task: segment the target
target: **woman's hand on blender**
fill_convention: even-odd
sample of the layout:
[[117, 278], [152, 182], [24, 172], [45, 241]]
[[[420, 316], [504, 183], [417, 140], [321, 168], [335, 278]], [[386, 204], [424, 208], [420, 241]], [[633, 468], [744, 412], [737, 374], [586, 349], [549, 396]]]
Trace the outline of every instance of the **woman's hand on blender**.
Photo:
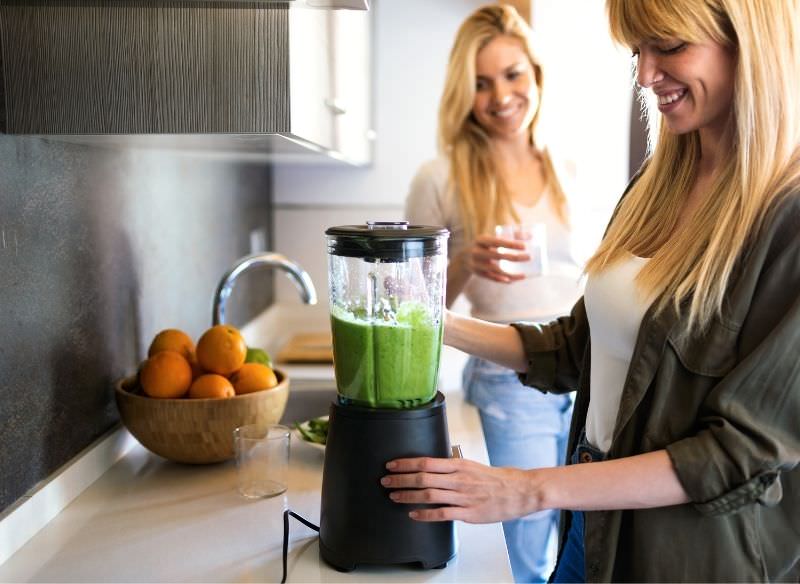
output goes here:
[[390, 473], [381, 479], [381, 484], [391, 490], [389, 497], [397, 503], [444, 505], [440, 507], [413, 510], [409, 512], [411, 518], [421, 521], [436, 521], [459, 520], [471, 523], [492, 523], [520, 517], [539, 510], [537, 506], [538, 499], [532, 491], [530, 472], [514, 468], [492, 467], [461, 458], [409, 458], [390, 461], [386, 466]]
[[489, 235], [479, 235], [470, 247], [464, 251], [464, 261], [468, 271], [478, 276], [502, 283], [509, 283], [519, 280], [524, 279], [525, 275], [508, 272], [500, 268], [499, 261], [504, 260], [515, 262], [527, 261], [531, 258], [525, 251], [525, 245], [523, 241], [502, 238]]

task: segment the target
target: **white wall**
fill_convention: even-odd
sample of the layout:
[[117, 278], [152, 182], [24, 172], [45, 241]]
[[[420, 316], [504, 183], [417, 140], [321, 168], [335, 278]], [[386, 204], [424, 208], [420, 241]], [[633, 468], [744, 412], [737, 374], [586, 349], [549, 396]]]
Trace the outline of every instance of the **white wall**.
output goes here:
[[[275, 248], [306, 267], [324, 298], [327, 281], [324, 228], [331, 225], [363, 222], [368, 219], [400, 219], [409, 183], [419, 164], [435, 155], [436, 115], [451, 43], [460, 22], [483, 2], [475, 0], [372, 0], [375, 22], [374, 48], [376, 140], [374, 162], [368, 169], [297, 166], [276, 166], [274, 173]], [[611, 204], [616, 200], [627, 179], [627, 144], [630, 98], [627, 55], [614, 51], [607, 37], [602, 0], [534, 0], [534, 25], [551, 95], [558, 95], [556, 116], [561, 148], [577, 161], [579, 193], [575, 193], [577, 206], [584, 211], [578, 225], [588, 242], [594, 241], [605, 225]], [[283, 278], [277, 278], [276, 300], [300, 302], [291, 283]]]
[[629, 139], [632, 92], [630, 51], [614, 45], [609, 35], [604, 0], [533, 0], [532, 24], [538, 57], [542, 61], [545, 74], [545, 95], [550, 142], [556, 152], [574, 161], [576, 180], [569, 195], [573, 214], [573, 224], [582, 256], [588, 256], [596, 247], [613, 209], [629, 178]]

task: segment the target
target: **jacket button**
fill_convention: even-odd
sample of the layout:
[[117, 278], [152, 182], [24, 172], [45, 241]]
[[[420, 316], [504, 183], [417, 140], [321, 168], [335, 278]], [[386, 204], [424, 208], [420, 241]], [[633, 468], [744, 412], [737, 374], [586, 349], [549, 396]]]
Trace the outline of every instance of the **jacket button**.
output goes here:
[[592, 458], [591, 453], [583, 451], [585, 452], [581, 452], [579, 457], [581, 462], [584, 463], [593, 462]]

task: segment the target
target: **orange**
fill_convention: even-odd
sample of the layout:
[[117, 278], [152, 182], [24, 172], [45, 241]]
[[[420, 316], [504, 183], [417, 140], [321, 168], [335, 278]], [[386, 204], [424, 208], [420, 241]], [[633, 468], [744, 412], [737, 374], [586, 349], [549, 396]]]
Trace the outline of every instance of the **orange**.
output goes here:
[[152, 357], [156, 353], [167, 350], [176, 352], [180, 354], [189, 361], [193, 360], [195, 349], [194, 344], [189, 335], [182, 331], [177, 329], [166, 329], [158, 333], [154, 338], [148, 350], [148, 357]]
[[205, 371], [225, 376], [229, 375], [237, 370], [244, 364], [247, 351], [247, 346], [243, 337], [236, 328], [226, 325], [216, 325], [209, 329], [202, 335], [197, 344], [196, 353], [199, 364]]
[[217, 374], [205, 374], [200, 376], [191, 383], [188, 396], [191, 398], [224, 398], [231, 397], [235, 395], [234, 389], [229, 380], [222, 376]]
[[279, 383], [273, 370], [268, 366], [258, 363], [245, 363], [242, 367], [231, 376], [230, 379], [237, 395], [273, 388]]
[[188, 361], [179, 353], [172, 351], [162, 351], [155, 354], [144, 362], [139, 375], [139, 380], [143, 390], [148, 396], [156, 398], [178, 398], [183, 396], [190, 387], [192, 380], [192, 371]]
[[200, 365], [195, 354], [193, 352], [190, 359], [189, 358], [189, 363], [191, 367], [192, 373], [192, 378], [193, 380], [204, 374], [205, 372]]

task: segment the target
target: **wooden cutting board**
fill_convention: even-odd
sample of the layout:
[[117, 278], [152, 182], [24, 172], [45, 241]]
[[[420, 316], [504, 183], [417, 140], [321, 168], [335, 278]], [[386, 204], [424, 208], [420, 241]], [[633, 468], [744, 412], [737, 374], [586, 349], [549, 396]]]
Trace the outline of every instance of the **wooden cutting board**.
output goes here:
[[281, 363], [333, 363], [333, 352], [331, 335], [328, 331], [322, 333], [299, 333], [290, 338], [288, 342], [279, 350], [276, 356], [276, 362]]

